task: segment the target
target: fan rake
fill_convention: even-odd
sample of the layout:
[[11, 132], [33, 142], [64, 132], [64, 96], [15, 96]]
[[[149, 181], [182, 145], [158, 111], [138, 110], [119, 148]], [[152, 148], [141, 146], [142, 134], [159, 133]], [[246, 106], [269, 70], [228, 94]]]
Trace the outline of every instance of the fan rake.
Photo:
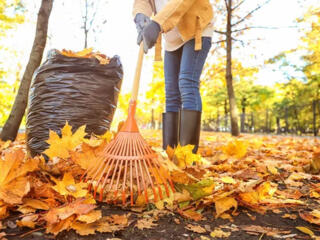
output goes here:
[[143, 59], [143, 46], [141, 43], [139, 54], [129, 107], [127, 119], [113, 140], [108, 144], [102, 152], [97, 163], [86, 171], [82, 178], [85, 182], [89, 182], [88, 190], [94, 192], [94, 197], [97, 198], [97, 194], [99, 194], [98, 200], [101, 201], [105, 198], [107, 202], [112, 198], [115, 202], [118, 198], [119, 192], [121, 192], [122, 204], [124, 205], [128, 196], [128, 191], [130, 191], [130, 202], [133, 206], [135, 193], [139, 196], [143, 193], [146, 203], [149, 203], [148, 190], [151, 186], [155, 202], [163, 198], [162, 186], [163, 186], [167, 196], [170, 196], [169, 186], [174, 193], [174, 187], [170, 177], [169, 171], [164, 167], [157, 153], [152, 149], [141, 135], [135, 119], [138, 91]]

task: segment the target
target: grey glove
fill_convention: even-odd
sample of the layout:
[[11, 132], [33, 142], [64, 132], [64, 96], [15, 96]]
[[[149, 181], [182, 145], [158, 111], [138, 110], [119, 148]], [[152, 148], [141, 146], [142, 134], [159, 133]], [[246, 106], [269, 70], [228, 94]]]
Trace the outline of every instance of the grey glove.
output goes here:
[[142, 32], [145, 26], [151, 21], [149, 17], [141, 13], [137, 13], [134, 19], [134, 20], [138, 34], [137, 40], [137, 44], [140, 45], [141, 41], [143, 40], [142, 36]]
[[147, 26], [145, 26], [142, 32], [143, 42], [144, 48], [144, 52], [147, 53], [148, 51], [148, 49], [152, 48], [155, 44], [158, 38], [161, 29], [160, 25], [156, 22], [152, 20]]

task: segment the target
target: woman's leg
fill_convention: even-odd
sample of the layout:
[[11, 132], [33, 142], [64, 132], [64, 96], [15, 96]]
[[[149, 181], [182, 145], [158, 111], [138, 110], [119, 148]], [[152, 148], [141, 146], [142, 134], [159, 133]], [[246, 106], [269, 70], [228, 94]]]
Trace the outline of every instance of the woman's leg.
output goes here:
[[211, 37], [202, 37], [202, 48], [199, 52], [194, 50], [195, 43], [194, 39], [187, 42], [183, 47], [181, 62], [180, 66], [179, 81], [179, 87], [181, 95], [182, 105], [182, 109], [188, 110], [192, 110], [202, 112], [202, 104], [199, 87], [200, 85], [200, 78], [203, 68], [205, 62], [209, 51], [211, 46]]
[[200, 137], [202, 104], [199, 87], [200, 85], [200, 78], [203, 68], [206, 59], [211, 46], [211, 37], [202, 37], [202, 49], [199, 51], [195, 51], [194, 48], [195, 41], [193, 40], [188, 41], [183, 47], [183, 51], [181, 60], [179, 78], [179, 87], [181, 95], [182, 107], [179, 126], [180, 126], [179, 135], [179, 142], [182, 146], [190, 144], [194, 146], [193, 152], [197, 153]]
[[179, 120], [178, 113], [181, 107], [181, 100], [179, 88], [179, 76], [180, 64], [182, 52], [182, 48], [172, 52], [165, 52], [164, 65], [165, 85], [166, 107], [166, 113], [163, 113], [162, 117], [163, 127], [162, 125], [163, 135], [163, 149], [167, 150], [167, 146], [170, 146], [172, 148], [176, 147], [178, 142], [178, 132], [179, 126], [178, 128]]
[[178, 49], [178, 50], [170, 52], [165, 50], [164, 64], [165, 86], [166, 113], [167, 112], [179, 112], [179, 111], [181, 107], [181, 100], [179, 86], [179, 81], [180, 65], [182, 53], [183, 48], [182, 47]]

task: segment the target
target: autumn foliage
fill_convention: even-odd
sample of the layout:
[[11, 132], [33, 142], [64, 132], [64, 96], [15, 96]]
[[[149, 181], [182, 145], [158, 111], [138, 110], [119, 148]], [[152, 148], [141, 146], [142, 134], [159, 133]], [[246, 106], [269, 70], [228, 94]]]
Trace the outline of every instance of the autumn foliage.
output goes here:
[[[297, 213], [285, 214], [281, 217], [294, 219], [299, 217], [308, 222], [320, 226], [320, 178], [318, 174], [320, 157], [320, 141], [316, 139], [245, 135], [235, 138], [225, 134], [203, 133], [199, 154], [192, 154], [192, 146], [179, 146], [175, 149], [161, 150], [160, 132], [152, 131], [142, 133], [157, 152], [170, 173], [176, 189], [170, 196], [151, 204], [154, 211], [154, 215], [176, 213], [195, 222], [203, 219], [202, 211], [214, 206], [214, 217], [232, 220], [245, 208], [267, 215], [269, 210], [276, 212], [280, 209], [294, 209]], [[56, 235], [62, 231], [73, 229], [80, 235], [87, 235], [102, 232], [114, 232], [133, 226], [140, 229], [157, 227], [157, 218], [144, 217], [144, 210], [150, 209], [150, 204], [146, 203], [143, 196], [135, 196], [135, 206], [129, 209], [141, 213], [141, 218], [133, 219], [130, 214], [103, 216], [99, 204], [88, 190], [86, 183], [80, 181], [80, 177], [88, 167], [95, 163], [100, 152], [115, 134], [108, 131], [104, 136], [86, 136], [85, 125], [72, 132], [71, 126], [67, 123], [61, 131], [61, 136], [51, 131], [47, 141], [50, 146], [44, 153], [49, 159], [47, 163], [42, 156], [31, 158], [26, 151], [24, 135], [20, 135], [16, 142], [0, 142], [0, 222], [16, 211], [19, 215], [16, 221], [17, 226], [35, 229], [45, 228], [46, 233]], [[242, 230], [249, 232], [264, 231], [270, 235], [289, 234], [271, 228], [269, 229], [250, 226], [242, 226]], [[217, 228], [210, 232], [210, 237], [227, 238], [233, 232]], [[197, 223], [186, 225], [187, 230], [203, 234], [208, 231]], [[298, 230], [315, 238], [315, 234], [307, 227], [297, 226]], [[0, 238], [6, 236], [4, 232], [0, 233]], [[151, 188], [149, 199], [153, 199]], [[111, 204], [117, 204], [116, 198]]]

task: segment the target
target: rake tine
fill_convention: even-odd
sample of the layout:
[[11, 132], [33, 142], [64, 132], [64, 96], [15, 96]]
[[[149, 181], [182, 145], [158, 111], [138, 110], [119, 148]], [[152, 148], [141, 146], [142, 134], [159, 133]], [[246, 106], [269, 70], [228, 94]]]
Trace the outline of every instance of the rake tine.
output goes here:
[[[154, 196], [154, 201], [156, 202], [158, 201], [158, 197], [155, 190], [154, 186], [153, 181], [148, 170], [148, 168], [146, 164], [144, 157], [143, 159], [144, 167], [145, 167], [148, 178], [151, 185]], [[140, 147], [140, 151], [142, 152], [143, 156], [147, 154], [144, 154], [144, 149], [142, 149], [142, 147], [144, 144], [142, 140], [141, 139], [143, 138], [139, 138], [138, 140], [140, 144], [138, 144]]]
[[123, 179], [122, 194], [122, 202], [124, 206], [125, 204], [125, 188], [126, 184], [127, 170], [128, 161], [125, 161], [125, 170]]
[[143, 159], [143, 163], [146, 170], [147, 176], [148, 178], [146, 179], [149, 179], [149, 182], [151, 186], [154, 196], [154, 201], [156, 202], [158, 201], [158, 197], [155, 190], [154, 186], [153, 181], [148, 170], [148, 168], [146, 164], [145, 159]]
[[138, 161], [141, 175], [143, 185], [145, 196], [146, 203], [150, 202], [148, 200], [148, 196], [147, 189], [144, 177], [143, 170], [141, 166], [141, 161]]
[[125, 160], [122, 159], [119, 166], [119, 171], [117, 172], [118, 174], [117, 180], [115, 186], [115, 190], [116, 188], [114, 195], [114, 200], [115, 202], [118, 194], [118, 190], [119, 180], [121, 175], [121, 171], [120, 170], [122, 166], [122, 165]]
[[[99, 185], [102, 180], [103, 176], [103, 172], [104, 173], [108, 170], [109, 164], [111, 160], [112, 159], [108, 158], [104, 168], [100, 177], [94, 189], [94, 198], [96, 198], [96, 196], [97, 190]], [[107, 176], [105, 176], [104, 180], [107, 179]], [[95, 177], [92, 179], [95, 179], [96, 175]], [[102, 164], [101, 166], [103, 166]]]
[[[134, 160], [130, 159], [130, 203], [132, 207], [134, 205], [133, 198], [133, 175], [132, 171], [133, 165], [132, 167], [133, 161]], [[132, 157], [133, 155], [132, 142], [130, 142], [129, 149], [129, 153]]]
[[115, 176], [116, 175], [119, 163], [119, 161], [115, 159], [116, 164], [112, 174], [112, 177], [110, 183], [107, 185], [109, 185], [109, 189], [106, 191], [110, 192], [112, 187]]
[[[143, 172], [143, 167], [141, 165], [141, 161], [143, 160], [144, 152], [143, 154], [143, 149], [141, 149], [141, 145], [140, 144], [136, 144], [137, 155], [140, 156], [142, 156], [142, 160], [141, 158], [139, 161], [140, 170], [143, 182], [145, 194], [146, 203], [148, 203], [149, 202], [148, 197], [147, 189], [149, 185], [150, 184], [146, 183], [147, 179], [151, 185], [150, 177], [149, 175], [149, 179], [144, 177], [146, 176], [143, 174], [144, 170]], [[148, 169], [145, 165], [144, 163], [145, 170], [148, 175]], [[139, 136], [137, 136], [137, 140], [139, 143]], [[153, 187], [152, 189], [154, 190]]]
[[[114, 179], [118, 172], [118, 175], [115, 187], [116, 191], [115, 192], [115, 200], [118, 192], [118, 191], [117, 187], [119, 182], [119, 180], [121, 173], [121, 168], [123, 160], [122, 158], [120, 161], [121, 161], [120, 163], [120, 167], [119, 164], [119, 160], [118, 158], [117, 161], [116, 159], [117, 163], [117, 164], [114, 170], [111, 181], [109, 185], [109, 190], [107, 191], [111, 191], [114, 180]], [[118, 155], [120, 156], [124, 156], [124, 154], [125, 148], [123, 148], [119, 150]], [[120, 142], [122, 143], [126, 143], [127, 141], [127, 139], [124, 139]], [[118, 144], [124, 146], [126, 145], [120, 144]], [[119, 168], [117, 167], [119, 166]]]
[[[96, 198], [97, 191], [100, 183], [101, 183], [101, 182], [103, 178], [103, 182], [107, 181], [108, 177], [107, 175], [104, 176], [104, 180], [103, 177], [104, 174], [102, 174], [106, 172], [108, 173], [110, 169], [112, 162], [111, 158], [108, 157], [108, 161], [106, 162], [105, 166], [97, 183], [97, 184], [94, 189], [93, 197]], [[103, 166], [102, 164], [101, 166]]]
[[[109, 174], [111, 170], [113, 165], [114, 165], [115, 159], [112, 159], [106, 175], [104, 179], [103, 184], [101, 186], [99, 197], [99, 201], [102, 201], [103, 199], [103, 190], [106, 184], [107, 180], [109, 176]], [[98, 189], [98, 184], [97, 187]]]
[[140, 183], [139, 179], [138, 170], [138, 164], [136, 159], [135, 161], [135, 165], [136, 175], [137, 183], [138, 195], [141, 195]]
[[147, 158], [147, 162], [151, 169], [155, 179], [156, 179], [156, 183], [158, 187], [159, 194], [161, 201], [163, 198], [163, 196], [161, 188], [158, 182], [157, 183], [156, 175], [159, 176], [162, 182], [165, 186], [166, 190], [167, 188], [166, 183], [163, 179], [159, 171], [158, 170], [157, 166], [156, 166], [148, 159]]
[[[103, 199], [103, 189], [108, 179], [110, 171], [111, 171], [114, 161], [110, 156], [107, 156], [107, 157], [110, 161], [109, 160], [105, 166], [105, 169], [102, 171], [101, 176], [99, 179], [99, 181], [95, 188], [94, 195], [95, 198], [96, 194], [96, 193], [99, 186], [100, 181], [102, 178], [106, 170], [107, 172], [107, 173], [104, 179], [103, 183], [101, 187], [99, 199], [101, 202]], [[119, 149], [120, 144], [117, 144], [115, 149], [117, 150], [117, 146]], [[107, 149], [113, 149], [115, 148], [111, 148], [115, 145], [112, 146]], [[111, 162], [110, 166], [108, 163], [111, 161]], [[120, 140], [114, 141], [115, 143]], [[111, 160], [112, 159], [112, 162]]]
[[133, 178], [132, 174], [133, 176], [132, 170], [133, 166], [132, 165], [133, 160], [131, 158], [130, 163], [130, 203], [132, 207], [134, 203], [133, 202]]

